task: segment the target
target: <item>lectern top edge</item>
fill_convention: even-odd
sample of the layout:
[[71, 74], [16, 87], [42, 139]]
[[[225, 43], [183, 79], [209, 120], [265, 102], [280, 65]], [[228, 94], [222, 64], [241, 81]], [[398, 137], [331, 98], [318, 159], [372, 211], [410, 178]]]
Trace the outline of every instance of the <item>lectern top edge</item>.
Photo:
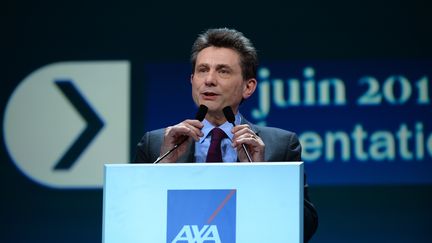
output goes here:
[[262, 165], [270, 166], [268, 165], [274, 166], [295, 165], [300, 165], [304, 163], [303, 161], [299, 161], [297, 162], [264, 162], [242, 163], [197, 163], [193, 162], [189, 163], [169, 163], [151, 164], [147, 164], [143, 163], [139, 164], [124, 163], [114, 164], [105, 164], [104, 167], [121, 167], [126, 165], [129, 166], [135, 166], [139, 167], [146, 166], [156, 166], [160, 167], [161, 166], [194, 166], [226, 166], [264, 166]]

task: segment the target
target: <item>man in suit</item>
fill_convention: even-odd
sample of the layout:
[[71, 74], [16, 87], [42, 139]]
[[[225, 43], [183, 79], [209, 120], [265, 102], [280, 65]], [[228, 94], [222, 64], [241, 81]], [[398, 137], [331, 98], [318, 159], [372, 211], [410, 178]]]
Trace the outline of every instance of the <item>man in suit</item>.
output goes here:
[[[248, 158], [243, 147], [244, 144], [252, 162], [279, 161], [301, 161], [301, 146], [297, 137], [294, 133], [280, 129], [253, 125], [246, 120], [239, 112], [239, 105], [253, 94], [257, 86], [256, 73], [258, 62], [256, 51], [251, 42], [238, 31], [230, 29], [223, 28], [221, 29], [209, 29], [198, 37], [193, 46], [191, 58], [192, 66], [191, 83], [194, 102], [198, 105], [204, 105], [208, 107], [208, 111], [203, 121], [192, 119], [183, 121], [175, 125], [163, 129], [147, 132], [138, 145], [135, 162], [149, 163], [154, 161], [178, 144], [180, 144], [178, 148], [162, 159], [160, 163], [199, 162], [212, 162], [216, 161], [231, 162], [249, 162]], [[318, 223], [317, 213], [308, 196], [307, 185], [305, 179], [304, 198], [304, 238], [307, 242], [316, 230]], [[235, 126], [228, 122], [222, 110], [227, 106], [231, 107], [235, 116]], [[181, 143], [185, 138], [186, 142]]]

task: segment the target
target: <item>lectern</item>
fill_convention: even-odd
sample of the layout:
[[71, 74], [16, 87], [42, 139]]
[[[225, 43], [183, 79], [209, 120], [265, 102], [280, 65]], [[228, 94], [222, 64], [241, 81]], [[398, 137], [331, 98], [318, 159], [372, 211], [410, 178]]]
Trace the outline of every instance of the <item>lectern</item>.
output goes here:
[[189, 243], [195, 242], [210, 243], [261, 243], [265, 242], [280, 243], [303, 242], [303, 162], [264, 162], [262, 163], [193, 163], [171, 164], [105, 164], [103, 204], [103, 242], [108, 243], [164, 243], [168, 242]]

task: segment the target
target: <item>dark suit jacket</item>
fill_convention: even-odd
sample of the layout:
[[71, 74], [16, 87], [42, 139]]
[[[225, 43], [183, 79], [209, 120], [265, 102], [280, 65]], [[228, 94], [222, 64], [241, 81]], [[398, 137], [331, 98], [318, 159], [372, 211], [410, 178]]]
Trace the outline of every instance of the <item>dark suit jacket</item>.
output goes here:
[[[242, 118], [243, 123], [248, 124], [251, 128], [263, 141], [265, 145], [265, 161], [269, 162], [273, 161], [277, 162], [282, 161], [301, 161], [301, 146], [297, 137], [294, 133], [277, 128], [258, 126], [250, 123]], [[137, 153], [134, 162], [137, 163], [153, 163], [160, 154], [161, 145], [163, 141], [164, 129], [159, 129], [145, 133], [142, 139], [137, 146]], [[318, 225], [318, 220], [317, 213], [313, 205], [310, 201], [308, 193], [308, 188], [305, 176], [304, 191], [304, 239], [306, 243], [312, 236], [316, 230]], [[194, 162], [195, 160], [194, 154], [195, 150], [195, 146], [192, 142], [188, 151], [177, 161], [178, 163], [187, 162]]]

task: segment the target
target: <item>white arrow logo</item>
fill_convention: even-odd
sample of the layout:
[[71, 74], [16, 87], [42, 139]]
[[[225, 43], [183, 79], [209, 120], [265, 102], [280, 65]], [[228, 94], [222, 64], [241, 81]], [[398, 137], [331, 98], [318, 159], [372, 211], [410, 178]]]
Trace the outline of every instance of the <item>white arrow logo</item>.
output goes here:
[[22, 81], [11, 96], [7, 105], [3, 125], [6, 146], [10, 156], [21, 171], [32, 180], [47, 186], [61, 188], [94, 188], [101, 187], [103, 183], [103, 165], [107, 163], [123, 163], [129, 161], [129, 72], [129, 61], [101, 61], [99, 62], [69, 62], [57, 63], [45, 66], [35, 71]]

